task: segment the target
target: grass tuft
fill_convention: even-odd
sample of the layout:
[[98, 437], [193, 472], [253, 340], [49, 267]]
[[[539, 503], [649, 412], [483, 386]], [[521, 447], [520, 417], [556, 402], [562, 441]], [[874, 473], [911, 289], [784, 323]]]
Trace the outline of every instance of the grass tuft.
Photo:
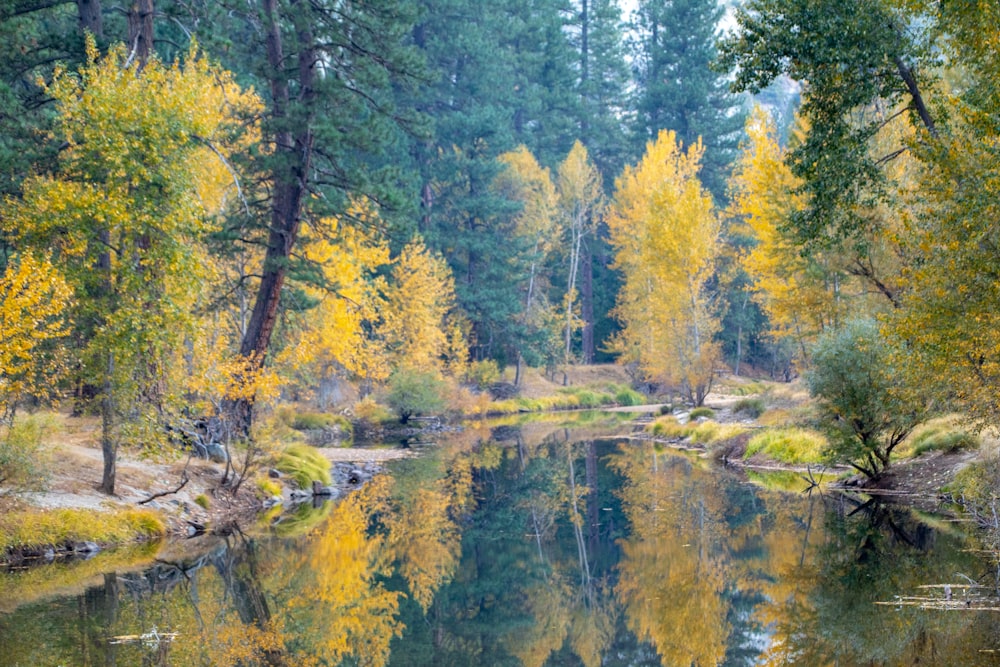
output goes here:
[[814, 431], [798, 428], [783, 428], [766, 430], [754, 436], [747, 445], [744, 458], [748, 459], [759, 453], [763, 456], [778, 461], [791, 464], [804, 463], [818, 463], [822, 461], [827, 442], [822, 435]]
[[319, 481], [325, 485], [329, 485], [331, 481], [330, 469], [332, 464], [312, 446], [296, 443], [287, 446], [280, 455], [275, 466], [277, 469], [293, 478], [301, 489], [309, 488], [313, 481]]
[[713, 419], [716, 413], [711, 408], [704, 406], [698, 407], [691, 410], [689, 415], [689, 419], [694, 420], [701, 418]]
[[765, 412], [766, 408], [765, 402], [759, 397], [753, 398], [743, 398], [735, 403], [733, 409], [734, 413], [740, 415], [753, 419], [757, 419]]

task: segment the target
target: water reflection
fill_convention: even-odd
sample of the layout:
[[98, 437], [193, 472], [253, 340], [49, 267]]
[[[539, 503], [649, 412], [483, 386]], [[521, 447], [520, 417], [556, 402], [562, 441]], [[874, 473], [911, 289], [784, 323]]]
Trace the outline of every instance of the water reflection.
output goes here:
[[585, 431], [545, 423], [471, 429], [398, 466], [339, 503], [285, 517], [265, 536], [230, 535], [194, 559], [162, 558], [156, 566], [136, 573], [117, 567], [84, 592], [41, 602], [7, 578], [3, 597], [25, 600], [17, 610], [0, 615], [0, 665], [525, 665], [820, 665], [999, 664], [1000, 630], [997, 612], [949, 612], [874, 604], [961, 576], [987, 581], [996, 568], [954, 524], [937, 524], [906, 510], [832, 494], [775, 492], [692, 456], [664, 450], [645, 442], [607, 439], [599, 424]]

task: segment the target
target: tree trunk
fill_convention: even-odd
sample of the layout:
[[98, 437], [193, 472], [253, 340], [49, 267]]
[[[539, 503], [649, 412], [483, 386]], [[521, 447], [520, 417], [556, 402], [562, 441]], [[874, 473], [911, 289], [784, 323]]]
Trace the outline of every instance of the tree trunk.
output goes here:
[[[275, 167], [271, 175], [272, 185], [271, 222], [262, 275], [251, 316], [241, 343], [240, 353], [258, 368], [263, 363], [277, 319], [281, 293], [289, 260], [299, 232], [303, 202], [308, 183], [314, 138], [312, 129], [315, 67], [317, 60], [308, 12], [298, 0], [293, 0], [290, 12], [299, 45], [297, 84], [299, 99], [306, 108], [305, 114], [297, 115], [291, 128], [286, 120], [289, 116], [290, 96], [286, 57], [283, 47], [276, 0], [261, 0], [261, 10], [266, 32], [266, 47], [274, 118], [277, 129], [274, 135]], [[227, 403], [227, 411], [235, 433], [247, 436], [252, 423], [253, 397], [249, 396]]]
[[112, 376], [114, 369], [114, 357], [109, 353], [107, 363], [106, 373], [101, 404], [102, 427], [101, 442], [103, 465], [102, 481], [99, 490], [108, 495], [114, 495], [116, 477], [117, 442], [113, 435], [113, 413], [114, 409], [112, 387]]
[[584, 364], [593, 364], [595, 355], [594, 326], [594, 307], [593, 284], [592, 255], [589, 245], [585, 241], [581, 256], [580, 279], [581, 307], [581, 316], [583, 321], [582, 336], [582, 360]]
[[133, 0], [127, 12], [129, 61], [135, 59], [140, 70], [144, 67], [153, 51], [154, 27], [153, 21], [154, 15], [153, 0]]
[[97, 40], [103, 40], [103, 22], [101, 5], [100, 0], [77, 0], [78, 18], [81, 31], [92, 33]]

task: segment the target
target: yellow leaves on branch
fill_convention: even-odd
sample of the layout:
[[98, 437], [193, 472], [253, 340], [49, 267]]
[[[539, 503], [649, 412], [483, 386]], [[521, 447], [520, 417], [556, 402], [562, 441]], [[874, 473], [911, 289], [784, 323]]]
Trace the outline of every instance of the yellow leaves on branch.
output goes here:
[[49, 391], [54, 387], [60, 367], [59, 359], [51, 353], [45, 353], [42, 349], [46, 343], [67, 335], [65, 312], [70, 304], [71, 290], [47, 257], [40, 259], [28, 254], [13, 258], [0, 277], [0, 418], [9, 423], [19, 398]]
[[698, 393], [710, 380], [719, 351], [711, 339], [719, 326], [717, 317], [713, 314], [704, 288], [712, 273], [719, 248], [720, 226], [709, 197], [697, 177], [703, 148], [700, 143], [683, 150], [673, 132], [662, 131], [655, 142], [649, 143], [643, 160], [635, 167], [627, 167], [616, 183], [614, 201], [607, 218], [616, 266], [625, 276], [616, 311], [623, 328], [613, 347], [628, 361], [636, 362], [647, 377], [680, 385]]

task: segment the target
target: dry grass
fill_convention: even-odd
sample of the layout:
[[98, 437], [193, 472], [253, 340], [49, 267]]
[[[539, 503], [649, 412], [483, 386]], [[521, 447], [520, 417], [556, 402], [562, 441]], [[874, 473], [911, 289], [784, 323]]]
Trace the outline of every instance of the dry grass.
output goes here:
[[[554, 374], [555, 382], [544, 377], [542, 369], [522, 368], [522, 379], [521, 396], [527, 398], [541, 398], [551, 396], [564, 386], [581, 387], [594, 385], [619, 384], [629, 385], [631, 380], [622, 367], [615, 364], [579, 365], [562, 367]], [[504, 381], [513, 382], [515, 369], [509, 366], [502, 375]], [[565, 372], [566, 384], [562, 384]]]

